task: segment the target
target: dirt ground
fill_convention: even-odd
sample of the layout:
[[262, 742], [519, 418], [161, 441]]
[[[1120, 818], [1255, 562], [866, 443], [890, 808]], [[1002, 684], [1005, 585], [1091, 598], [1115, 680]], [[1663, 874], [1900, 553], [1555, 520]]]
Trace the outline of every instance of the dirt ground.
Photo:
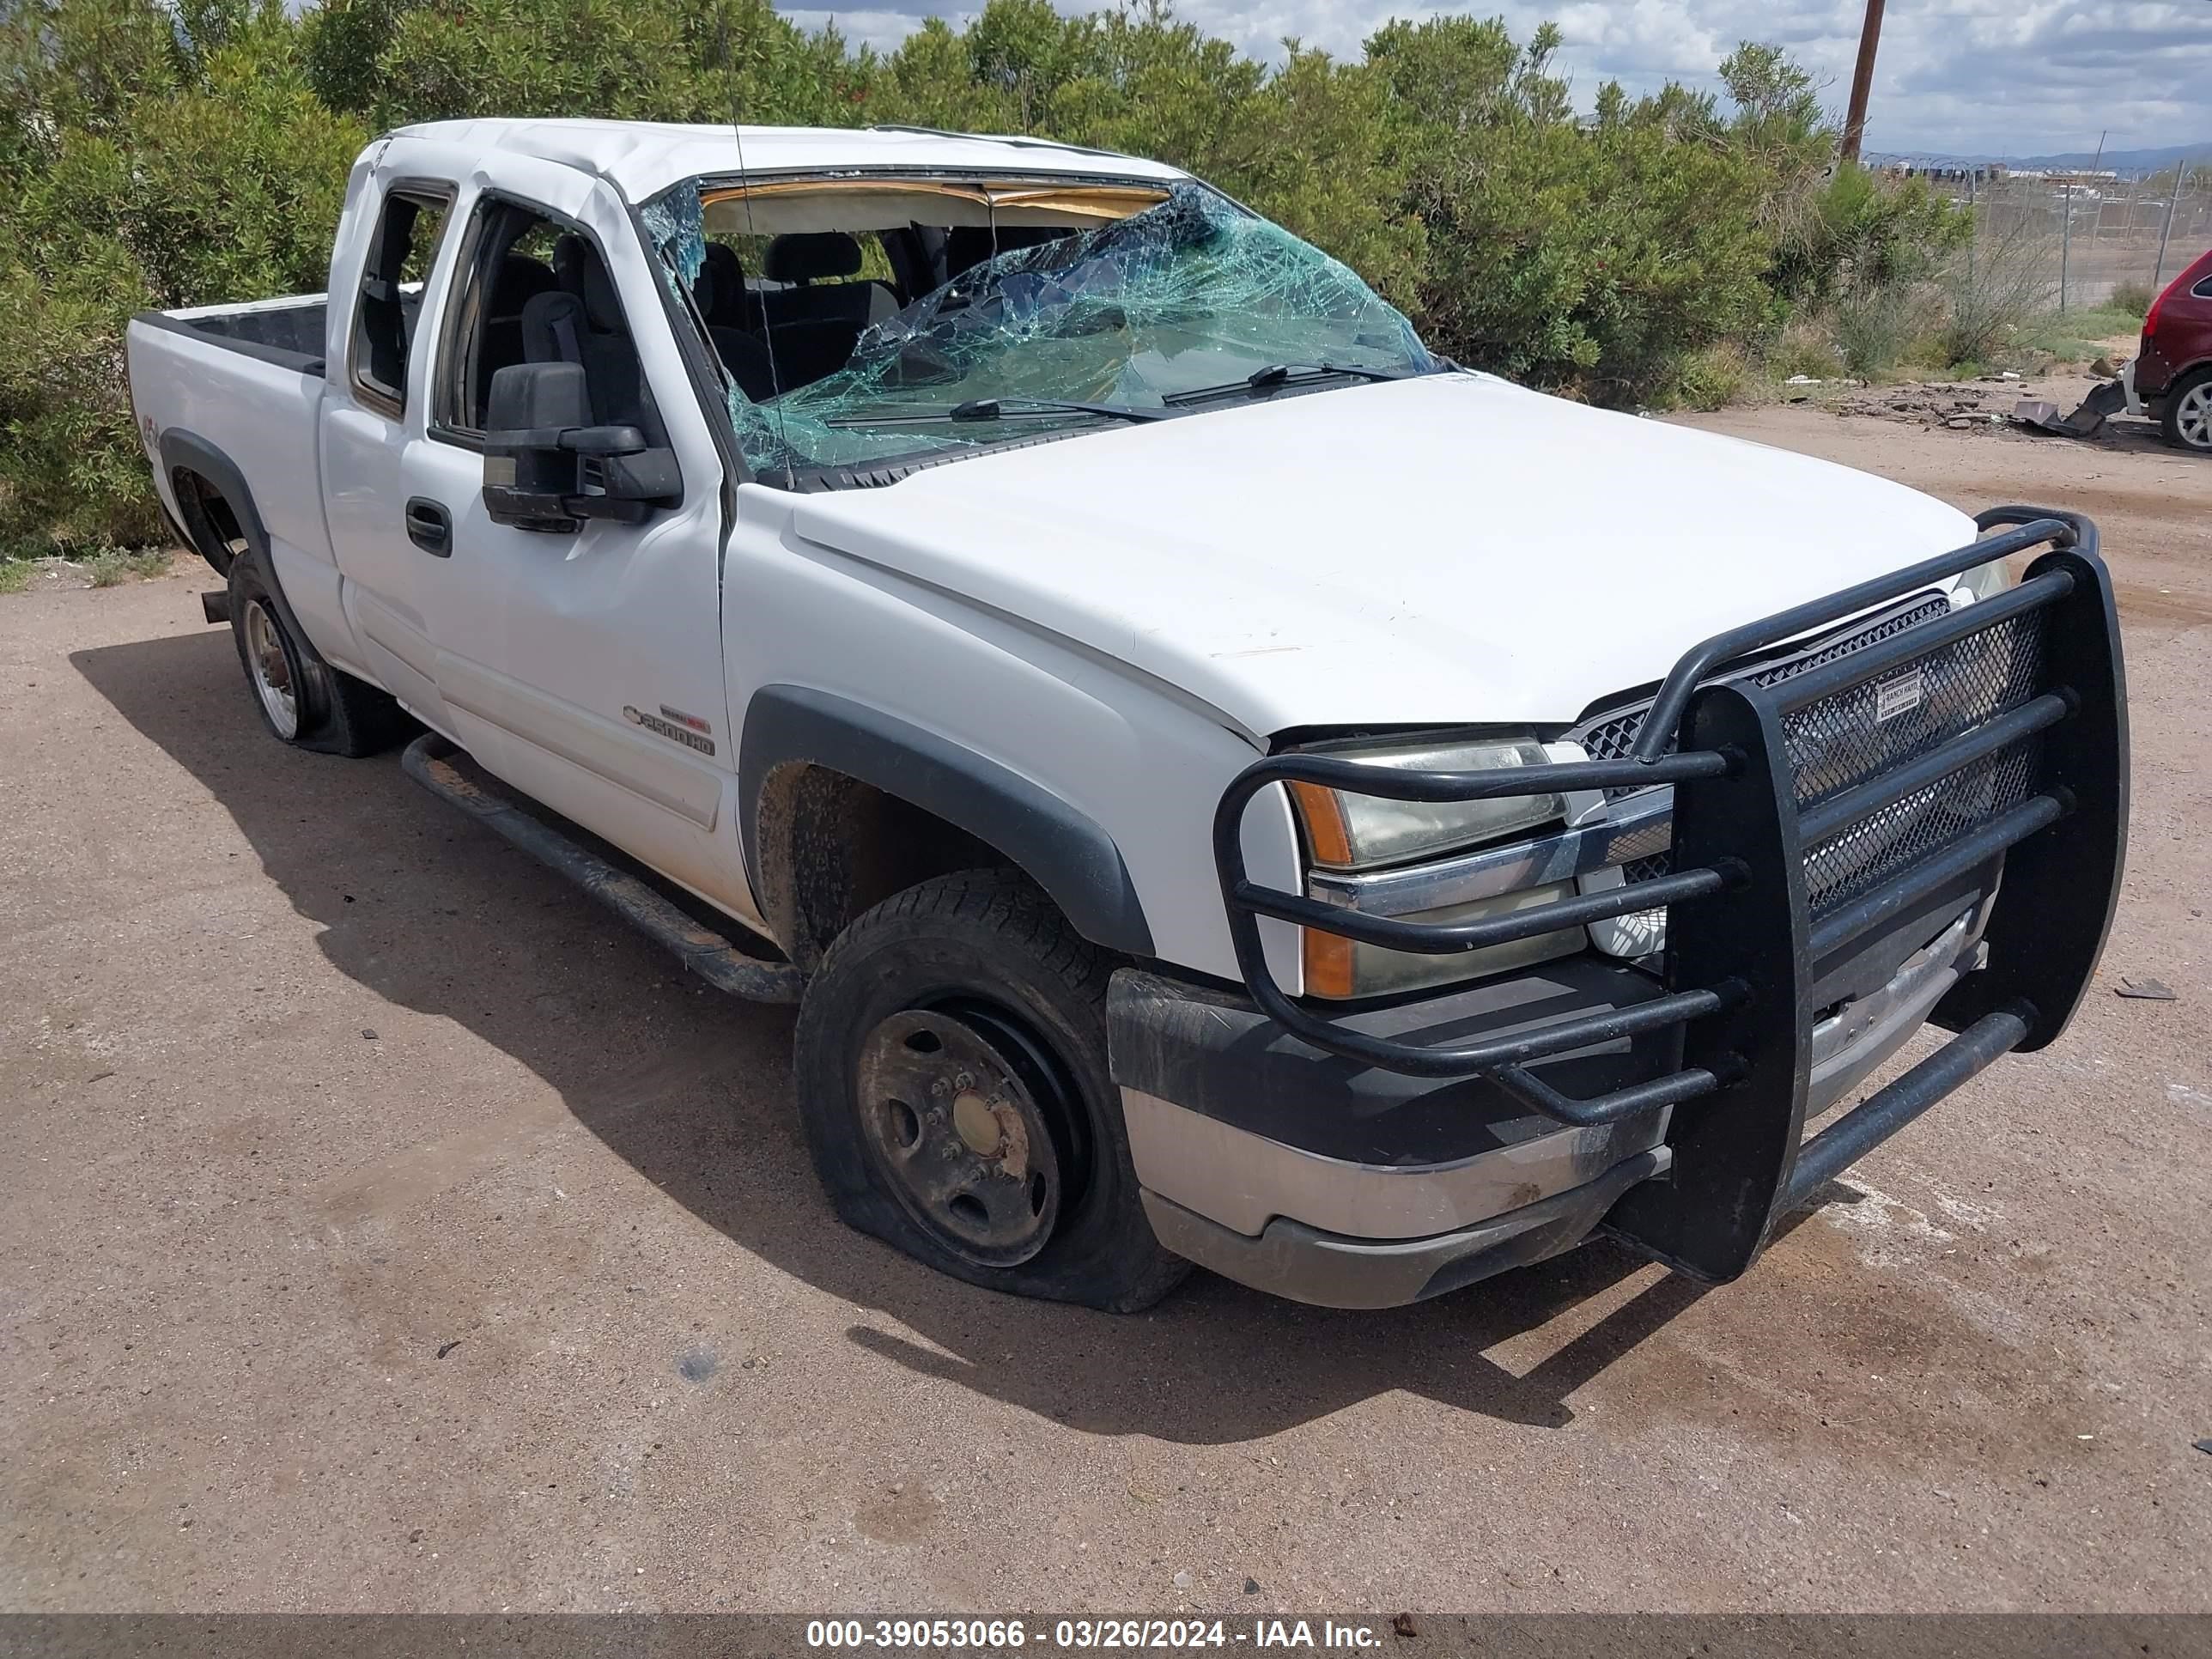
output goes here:
[[[1972, 506], [2023, 499], [2087, 509], [2101, 521], [2126, 612], [2137, 783], [2128, 890], [2099, 984], [2069, 1036], [2039, 1062], [2008, 1061], [1878, 1152], [1739, 1284], [1708, 1292], [1599, 1247], [1430, 1304], [1377, 1316], [1299, 1309], [1201, 1275], [1152, 1314], [1125, 1320], [994, 1297], [935, 1277], [835, 1224], [810, 1176], [789, 1101], [790, 1016], [724, 1001], [536, 866], [407, 783], [391, 758], [356, 764], [283, 750], [259, 734], [227, 634], [200, 623], [196, 568], [141, 586], [0, 598], [0, 1097], [7, 1185], [0, 1214], [0, 1605], [13, 1608], [974, 1610], [2202, 1608], [2212, 1604], [2212, 1480], [2207, 1189], [2212, 1183], [2208, 721], [2212, 676], [2212, 465], [2125, 434], [2096, 446], [1834, 415], [1811, 405], [1723, 414], [1701, 425], [1867, 466]], [[2119, 975], [2161, 978], [2177, 1000], [2122, 1000]]]

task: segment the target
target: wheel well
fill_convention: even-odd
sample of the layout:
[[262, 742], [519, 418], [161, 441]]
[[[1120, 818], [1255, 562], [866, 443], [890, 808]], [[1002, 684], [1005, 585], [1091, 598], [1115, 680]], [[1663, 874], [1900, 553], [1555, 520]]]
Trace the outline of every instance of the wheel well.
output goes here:
[[170, 476], [182, 526], [195, 549], [218, 574], [227, 575], [233, 562], [244, 552], [247, 543], [238, 512], [216, 485], [191, 468], [176, 467]]
[[763, 918], [802, 971], [811, 973], [836, 937], [854, 919], [890, 896], [934, 877], [967, 869], [1012, 866], [1012, 860], [974, 835], [888, 792], [823, 765], [799, 761], [775, 767], [763, 783], [757, 817]]

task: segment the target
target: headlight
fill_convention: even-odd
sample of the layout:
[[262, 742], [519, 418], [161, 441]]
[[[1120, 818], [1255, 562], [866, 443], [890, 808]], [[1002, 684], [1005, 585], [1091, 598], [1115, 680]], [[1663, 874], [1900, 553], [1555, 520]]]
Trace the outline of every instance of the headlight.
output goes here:
[[[1564, 816], [1565, 802], [1556, 793], [1464, 802], [1425, 803], [1395, 800], [1297, 782], [1290, 785], [1313, 865], [1332, 870], [1370, 869], [1434, 855], [1551, 822]], [[1532, 738], [1496, 738], [1475, 742], [1441, 743], [1431, 738], [1389, 744], [1322, 749], [1311, 752], [1409, 770], [1443, 769], [1469, 771], [1545, 763], [1545, 750]]]
[[[1466, 802], [1409, 803], [1294, 781], [1290, 787], [1312, 867], [1334, 871], [1364, 871], [1433, 857], [1556, 822], [1565, 817], [1565, 803], [1556, 792]], [[1304, 933], [1303, 975], [1306, 994], [1341, 1000], [1380, 995], [1477, 977], [1570, 953], [1583, 947], [1585, 935], [1576, 927], [1472, 952], [1436, 956], [1384, 950], [1311, 928]], [[1471, 771], [1544, 764], [1548, 757], [1534, 738], [1509, 737], [1456, 743], [1426, 738], [1397, 743], [1326, 748], [1318, 752], [1406, 769]], [[1571, 884], [1564, 882], [1401, 918], [1411, 921], [1444, 922], [1499, 915], [1573, 896]]]
[[1991, 598], [2016, 585], [2018, 578], [2010, 558], [2000, 558], [1967, 570], [1958, 580], [1958, 591], [1975, 600]]

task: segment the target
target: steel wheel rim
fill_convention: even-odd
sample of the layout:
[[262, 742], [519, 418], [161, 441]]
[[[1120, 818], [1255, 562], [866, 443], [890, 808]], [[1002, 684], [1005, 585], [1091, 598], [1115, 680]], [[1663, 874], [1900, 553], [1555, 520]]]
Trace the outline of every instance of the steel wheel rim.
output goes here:
[[248, 602], [243, 618], [248, 671], [265, 714], [279, 737], [289, 740], [298, 733], [297, 701], [290, 663], [276, 623], [264, 605], [258, 599]]
[[2193, 387], [2182, 397], [2176, 416], [2176, 427], [2185, 444], [2197, 448], [2212, 448], [2212, 381], [2206, 381]]
[[1048, 1244], [1068, 1202], [1071, 1170], [1063, 1153], [1066, 1136], [1053, 1120], [1070, 1109], [1054, 1081], [1000, 1018], [969, 1019], [956, 1006], [904, 1009], [879, 1023], [860, 1044], [855, 1103], [868, 1152], [902, 1207], [940, 1247], [978, 1267], [1006, 1268], [1029, 1261]]

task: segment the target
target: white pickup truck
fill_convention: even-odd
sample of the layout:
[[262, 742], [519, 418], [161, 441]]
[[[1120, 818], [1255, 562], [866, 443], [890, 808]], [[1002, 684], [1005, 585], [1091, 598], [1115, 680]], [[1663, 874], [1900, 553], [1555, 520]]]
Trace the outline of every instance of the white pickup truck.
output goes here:
[[[1125, 1310], [1152, 1302], [1193, 1261], [1281, 1295], [1341, 1307], [1404, 1304], [1565, 1249], [1599, 1230], [1703, 1279], [1733, 1278], [1831, 1176], [1996, 1058], [2051, 1042], [2090, 981], [2119, 884], [2128, 776], [2118, 632], [2093, 526], [2069, 514], [2002, 506], [1979, 516], [1836, 465], [1540, 395], [1441, 359], [1350, 270], [1175, 168], [1059, 144], [906, 129], [827, 131], [495, 120], [414, 126], [375, 141], [351, 173], [327, 295], [139, 317], [128, 330], [129, 372], [147, 453], [177, 532], [228, 578], [206, 610], [229, 624], [267, 727], [282, 741], [356, 756], [415, 733], [404, 765], [743, 995], [798, 1001], [797, 1104], [821, 1178], [845, 1220], [974, 1284]], [[1808, 1135], [1928, 1021], [1949, 1034], [1906, 1071]]]

